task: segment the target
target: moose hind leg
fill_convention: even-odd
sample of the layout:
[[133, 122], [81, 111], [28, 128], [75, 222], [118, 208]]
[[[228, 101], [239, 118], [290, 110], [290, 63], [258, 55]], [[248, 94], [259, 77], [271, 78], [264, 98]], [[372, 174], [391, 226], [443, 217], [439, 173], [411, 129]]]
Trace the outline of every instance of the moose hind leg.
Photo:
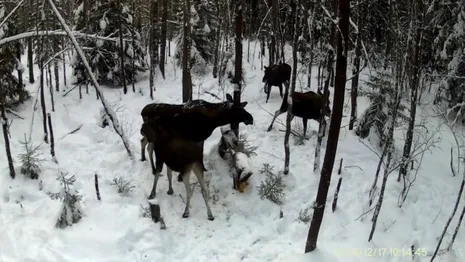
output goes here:
[[145, 149], [147, 145], [148, 141], [147, 141], [146, 137], [142, 137], [141, 141], [140, 139], [141, 147], [141, 161], [145, 161], [146, 160], [145, 153]]
[[167, 192], [168, 195], [173, 195], [174, 192], [172, 186], [172, 171], [168, 166], [167, 169], [167, 175], [169, 184], [169, 188]]
[[271, 89], [271, 85], [267, 84], [266, 86], [267, 92], [266, 93], [267, 95], [266, 100], [266, 104], [268, 102], [270, 95], [271, 91], [270, 93]]
[[279, 85], [279, 90], [281, 98], [283, 98], [282, 84]]
[[203, 198], [204, 199], [207, 211], [208, 220], [213, 221], [214, 219], [209, 203], [209, 193], [204, 177], [204, 173], [203, 169], [200, 165], [196, 163], [193, 167], [194, 174], [195, 174], [200, 185]]
[[192, 194], [192, 190], [190, 186], [190, 169], [188, 169], [186, 173], [185, 171], [180, 173], [180, 176], [182, 176], [186, 191], [186, 206], [184, 212], [182, 216], [184, 218], [188, 218], [189, 216], [189, 212], [190, 202]]
[[303, 126], [303, 137], [305, 140], [306, 136], [307, 126], [308, 119], [304, 118], [302, 118]]
[[283, 113], [285, 112], [280, 109], [276, 111], [270, 124], [267, 130], [267, 132], [271, 131], [273, 124], [277, 117]]
[[157, 163], [157, 167], [154, 172], [154, 181], [151, 192], [149, 196], [149, 199], [154, 199], [156, 196], [156, 191], [158, 180], [160, 176], [160, 172], [162, 171], [163, 163], [158, 161]]

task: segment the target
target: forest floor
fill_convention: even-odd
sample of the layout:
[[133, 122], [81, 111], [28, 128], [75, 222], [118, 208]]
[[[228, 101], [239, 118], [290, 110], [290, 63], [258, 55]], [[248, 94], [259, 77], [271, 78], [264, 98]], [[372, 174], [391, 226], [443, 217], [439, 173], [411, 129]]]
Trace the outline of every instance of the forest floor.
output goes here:
[[[248, 102], [246, 108], [254, 117], [255, 125], [240, 125], [240, 129], [251, 145], [259, 147], [250, 162], [254, 174], [245, 193], [234, 192], [227, 165], [217, 154], [216, 147], [221, 135], [218, 128], [205, 143], [205, 161], [208, 171], [206, 176], [210, 181], [210, 191], [215, 200], [211, 204], [215, 220], [208, 222], [204, 203], [198, 186], [194, 190], [189, 219], [183, 219], [185, 192], [183, 183], [174, 182], [174, 196], [167, 195], [166, 167], [158, 185], [158, 199], [167, 228], [163, 230], [148, 218], [142, 216], [142, 206], [148, 207], [147, 198], [152, 186], [153, 179], [149, 162], [140, 162], [140, 127], [142, 122], [140, 111], [150, 100], [147, 74], [126, 95], [119, 89], [104, 88], [104, 97], [119, 109], [117, 113], [130, 142], [135, 160], [130, 160], [120, 138], [110, 127], [99, 128], [101, 101], [96, 99], [95, 90], [91, 88], [88, 95], [83, 91], [83, 99], [79, 99], [78, 88], [63, 97], [64, 92], [71, 87], [71, 68], [67, 68], [67, 88], [61, 79], [61, 93], [55, 93], [55, 110], [52, 114], [57, 164], [52, 161], [49, 145], [44, 143], [40, 104], [35, 114], [32, 137], [34, 144], [39, 146], [44, 160], [39, 180], [31, 180], [20, 174], [20, 163], [18, 155], [24, 152], [21, 142], [25, 134], [29, 136], [34, 98], [23, 104], [17, 111], [25, 119], [13, 118], [10, 143], [17, 173], [16, 179], [12, 180], [9, 175], [6, 157], [0, 157], [0, 262], [57, 261], [61, 262], [108, 261], [317, 261], [402, 261], [413, 260], [407, 252], [412, 245], [426, 252], [415, 255], [415, 261], [429, 261], [445, 224], [453, 209], [462, 176], [453, 177], [450, 168], [450, 148], [455, 145], [452, 134], [439, 117], [433, 117], [430, 100], [425, 96], [417, 121], [428, 119], [425, 124], [431, 135], [438, 126], [441, 131], [435, 135], [436, 146], [425, 154], [416, 179], [402, 208], [397, 207], [402, 184], [396, 182], [397, 170], [392, 173], [388, 181], [382, 208], [373, 240], [368, 242], [372, 214], [368, 205], [368, 195], [379, 159], [368, 139], [361, 140], [347, 127], [350, 113], [350, 81], [348, 81], [338, 149], [325, 214], [319, 235], [318, 248], [315, 252], [303, 255], [309, 224], [299, 220], [299, 213], [312, 205], [318, 189], [319, 173], [312, 173], [318, 123], [310, 120], [307, 135], [312, 135], [301, 146], [291, 134], [290, 147], [291, 151], [290, 174], [284, 178], [286, 186], [283, 204], [279, 206], [266, 199], [261, 199], [256, 188], [265, 177], [259, 171], [266, 162], [278, 172], [284, 169], [284, 126], [286, 114], [280, 115], [271, 132], [266, 132], [274, 111], [279, 108], [281, 101], [277, 87], [272, 87], [270, 99], [266, 104], [257, 46], [256, 58], [248, 60], [244, 51], [244, 66], [246, 86], [241, 99]], [[60, 201], [51, 199], [46, 192], [58, 192], [60, 187], [56, 178], [59, 171], [75, 175], [76, 179], [74, 186], [82, 196], [84, 216], [80, 222], [62, 230], [54, 227], [62, 205]], [[154, 98], [156, 102], [180, 103], [182, 95], [181, 69], [173, 65], [172, 56], [168, 58], [166, 79], [157, 76]], [[232, 86], [226, 84], [226, 90], [219, 88], [218, 80], [209, 75], [203, 78], [194, 77], [194, 99], [199, 98], [214, 102], [219, 101], [204, 91], [211, 92], [224, 99], [224, 91], [232, 93]], [[438, 257], [435, 261], [465, 261], [465, 233], [463, 224], [452, 251]], [[115, 177], [122, 177], [136, 186], [128, 196], [121, 196], [111, 184]], [[339, 177], [337, 172], [341, 158], [343, 180], [336, 212], [331, 211], [331, 204]], [[396, 150], [401, 153], [406, 126], [396, 129]], [[94, 173], [99, 175], [101, 201], [97, 200], [94, 185]], [[443, 248], [449, 241], [458, 220], [454, 219], [443, 243]], [[367, 106], [367, 99], [360, 96], [358, 111], [359, 117]], [[33, 97], [38, 95], [38, 77], [35, 83], [27, 86]], [[293, 121], [293, 129], [301, 132], [301, 120], [297, 118]], [[306, 76], [301, 75], [296, 90], [306, 85]], [[312, 90], [316, 91], [316, 67], [313, 72]], [[47, 112], [51, 111], [50, 95], [46, 91]], [[361, 74], [361, 86], [368, 78], [368, 71]], [[321, 165], [324, 157], [326, 142], [322, 146]], [[292, 64], [292, 59], [289, 51], [287, 63]], [[66, 134], [81, 126], [80, 130], [72, 134]], [[0, 147], [4, 149], [4, 140], [0, 139]], [[197, 180], [191, 176], [191, 184]], [[335, 91], [331, 88], [331, 98]]]

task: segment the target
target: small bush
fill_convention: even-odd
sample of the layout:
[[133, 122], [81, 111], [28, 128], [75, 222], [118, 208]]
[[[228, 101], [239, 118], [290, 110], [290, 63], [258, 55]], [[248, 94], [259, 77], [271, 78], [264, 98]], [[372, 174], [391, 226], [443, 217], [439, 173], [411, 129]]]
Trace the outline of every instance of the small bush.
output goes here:
[[250, 144], [246, 136], [241, 133], [239, 135], [238, 143], [241, 148], [241, 150], [240, 151], [247, 155], [247, 157], [255, 156], [257, 155], [255, 151], [259, 147], [250, 145]]
[[58, 228], [64, 228], [78, 222], [82, 217], [82, 209], [80, 205], [80, 201], [82, 200], [82, 196], [80, 196], [76, 190], [72, 188], [73, 185], [76, 180], [74, 175], [70, 176], [66, 173], [60, 172], [56, 179], [62, 184], [62, 189], [57, 193], [46, 193], [53, 199], [62, 199], [63, 203], [60, 216], [55, 226]]
[[44, 159], [39, 158], [41, 154], [38, 150], [40, 146], [34, 146], [30, 139], [26, 139], [26, 135], [24, 135], [24, 141], [19, 142], [24, 146], [24, 153], [18, 155], [20, 159], [21, 165], [21, 170], [20, 168], [21, 173], [33, 179], [38, 179], [39, 175], [41, 171], [41, 163]]
[[275, 203], [279, 205], [282, 204], [282, 199], [285, 195], [284, 191], [285, 185], [283, 181], [283, 176], [280, 174], [274, 174], [273, 167], [268, 164], [264, 164], [262, 170], [261, 168], [260, 173], [267, 175], [266, 176], [265, 180], [261, 182], [261, 184], [257, 187], [260, 195], [262, 199], [266, 198]]
[[313, 214], [314, 205], [311, 205], [306, 208], [301, 210], [299, 213], [298, 220], [306, 224], [310, 222], [312, 218]]
[[136, 187], [132, 185], [130, 181], [124, 180], [123, 178], [119, 177], [115, 178], [114, 178], [112, 183], [111, 186], [113, 186], [117, 188], [117, 192], [121, 195], [124, 196], [128, 196], [132, 191], [132, 190]]

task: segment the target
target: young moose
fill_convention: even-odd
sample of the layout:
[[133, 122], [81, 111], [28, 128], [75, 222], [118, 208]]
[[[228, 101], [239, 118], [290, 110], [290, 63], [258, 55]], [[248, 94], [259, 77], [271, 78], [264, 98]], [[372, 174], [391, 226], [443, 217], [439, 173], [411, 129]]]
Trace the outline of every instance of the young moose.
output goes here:
[[192, 170], [198, 179], [206, 206], [208, 219], [212, 221], [214, 218], [208, 202], [209, 195], [204, 178], [203, 149], [199, 143], [188, 140], [180, 136], [175, 134], [164, 125], [155, 119], [149, 119], [141, 125], [141, 134], [146, 137], [152, 143], [156, 156], [156, 161], [155, 178], [151, 194], [149, 198], [154, 198], [158, 179], [164, 164], [170, 169], [180, 173], [183, 178], [186, 190], [186, 206], [182, 217], [185, 218], [189, 217], [189, 209], [191, 197], [191, 189], [189, 181], [190, 170]]
[[[323, 94], [319, 92], [308, 91], [304, 93], [298, 92], [293, 92], [292, 101], [292, 114], [294, 118], [294, 116], [301, 117], [303, 122], [303, 137], [305, 137], [307, 128], [307, 123], [310, 118], [319, 122], [321, 118], [321, 109], [326, 105], [325, 112], [325, 116], [330, 116], [331, 112], [329, 105], [329, 101], [325, 104]], [[267, 130], [268, 132], [271, 131], [274, 122], [278, 116], [286, 112], [288, 108], [288, 102], [286, 98], [288, 94], [288, 89], [286, 89], [285, 96], [283, 100], [279, 110], [276, 111], [272, 120]]]
[[264, 66], [265, 72], [262, 81], [264, 83], [266, 83], [264, 89], [265, 93], [267, 94], [266, 103], [268, 102], [270, 96], [271, 86], [278, 86], [279, 88], [281, 98], [283, 98], [282, 85], [285, 81], [288, 86], [291, 76], [291, 66], [285, 63], [279, 63], [281, 64], [269, 66], [271, 67]]
[[[203, 146], [204, 142], [212, 133], [214, 129], [220, 126], [236, 122], [242, 122], [247, 125], [253, 124], [253, 116], [244, 109], [248, 102], [244, 102], [237, 106], [233, 104], [233, 100], [231, 95], [227, 94], [227, 101], [219, 103], [212, 103], [201, 100], [195, 100], [182, 105], [158, 104], [155, 103], [145, 106], [141, 113], [145, 122], [152, 120], [156, 120], [157, 124], [162, 125], [165, 131], [173, 136], [178, 136], [184, 139], [197, 143], [203, 152]], [[157, 173], [153, 163], [152, 152], [150, 145], [153, 139], [147, 137], [149, 141], [141, 139], [142, 161], [145, 160], [144, 148], [148, 143], [149, 147], [149, 156], [153, 174]], [[156, 184], [150, 196], [152, 198], [156, 196]], [[178, 181], [183, 181], [183, 177], [180, 173], [178, 177]], [[172, 188], [169, 188], [168, 194], [172, 193]], [[170, 177], [167, 178], [171, 181]]]

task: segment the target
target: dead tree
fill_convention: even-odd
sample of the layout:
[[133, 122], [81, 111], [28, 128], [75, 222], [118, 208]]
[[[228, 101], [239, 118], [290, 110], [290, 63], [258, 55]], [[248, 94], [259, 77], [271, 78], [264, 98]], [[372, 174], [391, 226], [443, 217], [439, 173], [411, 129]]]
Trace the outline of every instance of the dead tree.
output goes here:
[[338, 21], [338, 27], [340, 30], [337, 35], [337, 57], [335, 78], [334, 99], [331, 119], [325, 156], [322, 169], [313, 217], [310, 226], [305, 247], [305, 254], [316, 249], [319, 231], [323, 218], [326, 202], [328, 192], [336, 154], [341, 123], [344, 100], [347, 64], [348, 31], [350, 12], [350, 0], [339, 0], [339, 10], [340, 18]]
[[[286, 128], [284, 142], [285, 155], [284, 168], [284, 173], [286, 176], [289, 172], [290, 154], [289, 141], [291, 129], [291, 122], [293, 117], [292, 112], [292, 105], [293, 107], [292, 99], [294, 92], [296, 84], [297, 76], [297, 60], [298, 58], [297, 53], [299, 33], [299, 19], [296, 18], [294, 22], [294, 34], [292, 55], [293, 57], [293, 66], [291, 82], [290, 88], [287, 97], [282, 99], [287, 99], [288, 103], [287, 115], [286, 120]], [[299, 0], [296, 6], [294, 11], [297, 16], [299, 10], [300, 2]]]
[[4, 136], [6, 154], [10, 173], [10, 176], [13, 180], [15, 177], [15, 171], [14, 167], [13, 160], [11, 153], [9, 138], [9, 127], [8, 120], [6, 116], [6, 113], [5, 108], [3, 103], [0, 103], [1, 117], [1, 121], [3, 132], [3, 138]]
[[40, 97], [42, 116], [43, 122], [44, 138], [44, 142], [47, 143], [48, 143], [48, 139], [47, 122], [47, 118], [45, 100], [45, 93], [44, 88], [45, 90], [44, 75], [43, 63], [42, 58], [39, 62], [40, 76]]

